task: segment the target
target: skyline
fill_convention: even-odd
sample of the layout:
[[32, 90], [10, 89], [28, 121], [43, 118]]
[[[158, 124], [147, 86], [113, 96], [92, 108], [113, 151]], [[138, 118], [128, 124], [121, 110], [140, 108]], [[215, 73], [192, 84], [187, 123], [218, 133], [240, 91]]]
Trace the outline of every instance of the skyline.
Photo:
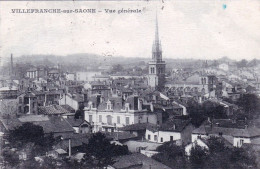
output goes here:
[[[0, 52], [0, 56], [5, 57], [9, 57], [12, 52], [15, 57], [23, 55], [56, 55], [60, 56], [78, 53], [91, 53], [103, 56], [111, 55], [116, 56], [147, 58], [152, 58], [152, 45], [154, 37], [155, 27], [155, 12], [157, 8], [158, 17], [159, 33], [162, 46], [162, 58], [181, 59], [203, 59], [212, 60], [221, 58], [225, 56], [231, 59], [238, 60], [245, 59], [249, 60], [260, 58], [260, 32], [258, 31], [260, 14], [260, 1], [245, 1], [241, 2], [227, 1], [213, 1], [211, 3], [197, 0], [192, 2], [188, 1], [181, 2], [177, 1], [161, 3], [162, 2], [145, 2], [141, 1], [129, 2], [110, 2], [6, 2], [0, 2], [1, 21], [0, 28], [0, 39], [1, 45]], [[99, 10], [110, 9], [128, 9], [130, 5], [132, 9], [142, 9], [143, 13], [129, 14], [107, 14], [103, 12], [94, 14], [13, 14], [9, 11], [15, 7], [24, 9], [31, 8], [40, 8], [44, 8], [94, 8]]]

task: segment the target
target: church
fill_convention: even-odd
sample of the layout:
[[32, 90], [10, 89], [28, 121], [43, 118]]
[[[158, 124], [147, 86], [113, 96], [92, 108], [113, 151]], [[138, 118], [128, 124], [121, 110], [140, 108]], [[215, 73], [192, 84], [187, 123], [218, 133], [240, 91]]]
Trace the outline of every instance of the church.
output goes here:
[[165, 61], [162, 60], [162, 50], [161, 43], [159, 39], [158, 20], [156, 15], [155, 33], [155, 37], [152, 48], [152, 59], [153, 60], [149, 61], [149, 69], [148, 80], [148, 84], [151, 88], [156, 90], [161, 91], [164, 89], [165, 83], [165, 71], [166, 65]]

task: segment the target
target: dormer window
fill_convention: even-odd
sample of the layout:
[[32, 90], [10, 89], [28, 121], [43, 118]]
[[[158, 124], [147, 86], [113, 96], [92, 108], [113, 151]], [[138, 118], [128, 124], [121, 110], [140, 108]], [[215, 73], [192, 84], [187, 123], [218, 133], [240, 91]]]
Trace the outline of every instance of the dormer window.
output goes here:
[[112, 110], [112, 105], [110, 101], [108, 101], [107, 104], [107, 110]]
[[130, 110], [130, 106], [128, 102], [127, 104], [126, 102], [125, 107], [126, 112], [128, 112]]
[[93, 107], [93, 106], [92, 102], [89, 102], [88, 105], [89, 105], [89, 109], [92, 109]]

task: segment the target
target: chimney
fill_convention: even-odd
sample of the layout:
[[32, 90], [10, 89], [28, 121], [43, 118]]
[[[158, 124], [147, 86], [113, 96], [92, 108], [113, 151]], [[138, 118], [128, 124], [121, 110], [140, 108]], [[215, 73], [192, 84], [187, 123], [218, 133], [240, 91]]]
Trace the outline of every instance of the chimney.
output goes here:
[[152, 103], [150, 103], [150, 108], [152, 112], [154, 112], [154, 108]]
[[71, 157], [71, 139], [69, 139], [69, 157]]
[[173, 125], [173, 129], [175, 130], [176, 129], [176, 125], [174, 123]]

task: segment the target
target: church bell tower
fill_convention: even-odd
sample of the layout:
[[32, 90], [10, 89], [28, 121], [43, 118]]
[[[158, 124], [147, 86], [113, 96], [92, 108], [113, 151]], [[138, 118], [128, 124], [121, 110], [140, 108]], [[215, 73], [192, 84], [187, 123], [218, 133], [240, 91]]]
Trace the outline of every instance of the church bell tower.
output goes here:
[[164, 89], [165, 83], [165, 69], [166, 65], [165, 61], [162, 60], [162, 52], [161, 43], [159, 39], [158, 20], [156, 15], [155, 33], [155, 37], [152, 48], [152, 59], [149, 63], [149, 68], [148, 81], [148, 85], [152, 88], [161, 91]]

